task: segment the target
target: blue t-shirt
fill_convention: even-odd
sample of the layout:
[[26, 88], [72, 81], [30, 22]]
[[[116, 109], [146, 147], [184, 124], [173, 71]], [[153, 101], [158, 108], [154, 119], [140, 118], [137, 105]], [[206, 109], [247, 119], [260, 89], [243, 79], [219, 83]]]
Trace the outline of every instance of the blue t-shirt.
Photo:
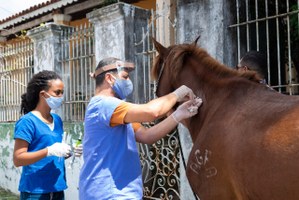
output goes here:
[[[19, 191], [23, 192], [36, 193], [45, 193], [61, 191], [67, 189], [65, 174], [65, 169], [64, 158], [53, 156], [49, 156], [51, 157], [46, 157], [32, 164], [23, 167], [19, 187]], [[28, 152], [34, 152], [45, 148], [57, 142], [62, 142], [63, 130], [63, 126], [61, 118], [57, 114], [51, 113], [54, 121], [54, 127], [53, 132], [46, 123], [42, 122], [39, 118], [30, 112], [20, 118], [15, 127], [14, 139], [19, 139], [27, 141], [29, 143], [28, 148]]]
[[120, 125], [113, 127], [110, 126], [110, 119], [116, 107], [123, 101], [113, 97], [102, 97], [96, 96], [91, 99], [86, 112], [84, 124], [85, 130], [84, 129], [83, 149], [84, 163], [80, 173], [79, 192], [80, 200], [112, 200], [133, 199], [135, 200], [142, 199], [142, 180], [140, 163], [134, 131], [131, 124]]

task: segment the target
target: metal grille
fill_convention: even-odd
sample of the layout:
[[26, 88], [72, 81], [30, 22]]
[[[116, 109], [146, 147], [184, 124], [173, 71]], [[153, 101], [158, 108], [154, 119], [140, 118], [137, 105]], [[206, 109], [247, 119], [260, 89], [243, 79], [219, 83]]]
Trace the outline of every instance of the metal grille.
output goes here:
[[154, 145], [139, 144], [139, 153], [141, 161], [143, 176], [143, 185], [144, 199], [180, 199], [179, 192], [179, 182], [180, 178], [179, 173], [179, 159], [180, 155], [179, 150], [179, 143], [176, 130], [173, 133], [155, 143]]
[[[138, 36], [142, 39], [139, 41], [135, 41], [135, 47], [141, 51], [139, 52], [135, 52], [135, 63], [139, 64], [138, 65], [136, 69], [135, 77], [133, 78], [142, 80], [142, 88], [143, 92], [142, 97], [138, 97], [139, 96], [138, 91], [133, 91], [138, 94], [132, 96], [137, 96], [137, 98], [139, 99], [133, 99], [134, 103], [144, 103], [149, 101], [155, 98], [156, 97], [154, 91], [156, 85], [155, 81], [151, 80], [151, 66], [153, 65], [155, 54], [156, 56], [156, 50], [154, 49], [152, 41], [151, 42], [150, 37], [155, 35], [155, 31], [154, 22], [156, 20], [148, 20], [147, 24], [149, 25], [146, 28], [142, 27], [142, 36]], [[154, 16], [154, 12], [152, 10], [151, 15]], [[142, 70], [138, 69], [139, 68], [142, 68]], [[134, 37], [137, 38], [137, 36]], [[139, 73], [142, 72], [142, 74]]]
[[86, 23], [76, 27], [65, 30], [62, 33], [61, 47], [62, 51], [61, 59], [62, 67], [62, 78], [64, 82], [65, 86], [65, 96], [64, 94], [65, 102], [62, 107], [63, 111], [63, 121], [83, 121], [85, 113], [85, 109], [87, 105], [89, 100], [92, 96], [94, 91], [94, 85], [93, 81], [89, 77], [89, 73], [92, 72], [95, 60], [94, 55], [94, 31], [93, 27], [90, 23]]
[[33, 44], [29, 38], [25, 38], [23, 39], [17, 40], [9, 42], [0, 46], [0, 122], [4, 122], [15, 121], [19, 119], [20, 113], [21, 95], [26, 92], [26, 86], [28, 82], [32, 76], [33, 72]]
[[298, 94], [299, 62], [299, 28], [298, 24], [299, 18], [299, 0], [285, 0], [287, 1], [269, 0], [260, 1], [256, 0], [236, 0], [236, 24], [229, 26], [232, 28], [236, 28], [238, 52], [238, 60], [246, 52], [250, 50], [255, 50], [263, 52], [267, 55], [267, 59], [268, 83], [280, 92], [292, 95], [294, 94]]
[[[179, 170], [179, 156], [180, 158], [178, 135], [176, 130], [152, 145], [139, 144], [139, 150], [142, 167], [143, 181], [144, 188], [143, 189], [144, 195], [143, 199], [180, 199], [179, 190], [180, 181]], [[141, 51], [135, 53], [135, 63], [142, 62], [138, 66], [138, 68], [143, 68], [143, 74], [138, 74], [139, 79], [143, 79], [143, 88], [144, 92], [143, 97], [146, 103], [155, 97], [154, 91], [156, 84], [150, 77], [150, 72], [156, 52], [150, 39], [150, 36], [154, 36], [158, 41], [167, 46], [171, 40], [169, 37], [171, 35], [170, 31], [174, 32], [174, 29], [165, 31], [165, 27], [170, 27], [174, 28], [176, 26], [171, 21], [169, 15], [170, 7], [165, 6], [160, 12], [152, 12], [151, 20], [149, 20], [148, 25], [143, 31], [142, 37], [140, 35], [141, 40], [135, 42], [136, 49], [141, 46]], [[155, 124], [147, 125], [148, 127]]]

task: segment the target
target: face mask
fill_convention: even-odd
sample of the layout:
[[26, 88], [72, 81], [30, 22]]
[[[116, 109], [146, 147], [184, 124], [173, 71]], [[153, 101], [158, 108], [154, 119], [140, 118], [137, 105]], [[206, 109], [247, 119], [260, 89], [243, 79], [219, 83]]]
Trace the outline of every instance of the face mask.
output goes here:
[[59, 108], [61, 106], [63, 99], [63, 97], [54, 97], [50, 95], [47, 93], [45, 94], [47, 94], [51, 97], [47, 98], [45, 98], [46, 101], [49, 106], [52, 110]]
[[123, 100], [124, 99], [128, 96], [133, 92], [133, 85], [131, 80], [129, 78], [128, 80], [122, 79], [117, 79], [117, 78], [113, 76], [113, 77], [115, 80], [114, 85], [112, 87], [113, 91], [116, 93], [119, 98]]

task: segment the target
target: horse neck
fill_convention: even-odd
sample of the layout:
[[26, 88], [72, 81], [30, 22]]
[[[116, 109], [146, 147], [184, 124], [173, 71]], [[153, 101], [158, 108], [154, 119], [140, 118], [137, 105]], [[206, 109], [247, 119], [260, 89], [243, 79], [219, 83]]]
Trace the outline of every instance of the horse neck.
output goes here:
[[196, 96], [202, 98], [203, 102], [203, 103], [199, 109], [198, 115], [188, 121], [186, 125], [190, 132], [193, 143], [197, 138], [202, 128], [205, 123], [212, 123], [214, 122], [209, 119], [213, 119], [213, 117], [217, 112], [217, 111], [221, 105], [222, 107], [222, 102], [231, 94], [227, 93], [226, 94], [225, 88], [221, 87], [220, 89], [213, 84], [209, 85], [203, 85], [201, 89], [196, 92]]
[[236, 73], [234, 70], [226, 69], [224, 65], [215, 62], [212, 64], [219, 65], [218, 70], [214, 71], [212, 66], [205, 66], [196, 59], [190, 59], [185, 65], [184, 70], [181, 70], [179, 76], [172, 80], [176, 80], [176, 87], [179, 87], [181, 85], [185, 85], [192, 89], [196, 96], [203, 99], [203, 103], [199, 110], [199, 114], [195, 117], [189, 120], [186, 120], [185, 126], [189, 129], [193, 142], [197, 137], [196, 133], [199, 133], [202, 126], [205, 121], [205, 117], [212, 115], [217, 110], [217, 106], [221, 105], [221, 101], [229, 95], [230, 95], [225, 88], [229, 81]]
[[217, 104], [214, 102], [209, 102], [208, 98], [209, 99], [216, 99], [221, 102], [221, 99], [226, 97], [229, 94], [226, 94], [222, 84], [225, 84], [222, 79], [217, 78], [217, 76], [212, 74], [207, 75], [205, 71], [198, 67], [192, 68], [190, 63], [189, 67], [187, 67], [181, 71], [180, 75], [177, 79], [177, 88], [181, 85], [185, 85], [192, 89], [196, 96], [203, 99], [203, 103], [199, 110], [199, 114], [195, 117], [191, 119], [185, 120], [184, 124], [190, 132], [193, 142], [197, 137], [197, 133], [199, 133], [202, 126], [204, 122], [205, 117], [209, 115], [214, 112], [215, 112]]
[[[184, 83], [188, 86], [194, 91], [195, 95], [202, 99], [203, 103], [199, 110], [199, 114], [195, 117], [190, 120], [186, 123], [191, 135], [193, 142], [197, 138], [200, 131], [204, 123], [213, 123], [210, 121], [218, 110], [220, 106], [223, 106], [223, 102], [225, 102], [232, 96], [238, 96], [239, 89], [235, 90], [230, 88], [235, 86], [239, 87], [238, 84], [239, 80], [244, 80], [246, 87], [252, 87], [248, 85], [254, 84], [254, 83], [243, 78], [236, 76], [235, 70], [227, 69], [223, 69], [223, 73], [219, 73], [222, 71], [215, 72], [211, 69], [208, 69], [204, 66], [196, 66], [194, 63], [190, 64], [189, 70], [182, 70], [182, 75], [185, 77], [189, 77], [184, 79]], [[228, 101], [226, 106], [232, 106], [233, 102]]]
[[226, 110], [230, 112], [234, 112], [237, 110], [243, 109], [244, 103], [250, 101], [252, 105], [258, 104], [262, 98], [277, 98], [278, 93], [275, 92], [268, 88], [264, 85], [255, 83], [244, 78], [238, 77], [233, 78], [220, 79], [209, 82], [204, 83], [205, 80], [199, 80], [195, 85], [201, 85], [200, 90], [201, 98], [203, 99], [203, 103], [199, 110], [198, 115], [191, 119], [188, 124], [188, 128], [190, 132], [193, 142], [199, 137], [203, 137], [202, 135], [198, 135], [201, 131], [203, 126], [207, 124], [212, 123], [218, 120], [226, 120], [222, 118], [224, 118], [226, 113], [220, 113], [220, 111]]

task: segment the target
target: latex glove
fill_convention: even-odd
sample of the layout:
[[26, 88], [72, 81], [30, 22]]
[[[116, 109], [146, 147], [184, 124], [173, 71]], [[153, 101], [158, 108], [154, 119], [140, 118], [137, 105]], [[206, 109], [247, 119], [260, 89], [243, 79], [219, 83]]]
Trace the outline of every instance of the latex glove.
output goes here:
[[176, 100], [179, 102], [185, 101], [187, 100], [194, 99], [195, 97], [195, 96], [192, 90], [186, 86], [184, 85], [181, 86], [174, 91], [173, 93], [176, 94], [178, 99]]
[[195, 99], [187, 101], [179, 106], [171, 115], [176, 122], [178, 123], [184, 119], [189, 118], [197, 114], [199, 106], [201, 106], [202, 102], [202, 99], [198, 98]]
[[47, 146], [48, 151], [47, 156], [51, 156], [64, 157], [70, 157], [71, 155], [71, 147], [67, 144], [63, 143], [59, 143], [57, 142], [52, 145], [48, 147]]
[[81, 156], [83, 152], [83, 145], [81, 144], [77, 145], [76, 143], [74, 144], [73, 145], [73, 152], [76, 157], [81, 157]]

